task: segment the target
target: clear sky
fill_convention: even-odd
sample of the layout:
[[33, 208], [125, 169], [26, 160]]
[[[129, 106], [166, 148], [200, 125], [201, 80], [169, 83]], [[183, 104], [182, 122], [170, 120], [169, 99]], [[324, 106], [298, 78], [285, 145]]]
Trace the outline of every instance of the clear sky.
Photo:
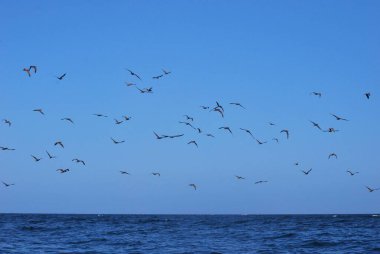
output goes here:
[[[380, 210], [380, 191], [369, 193], [364, 186], [380, 187], [379, 127], [380, 39], [380, 1], [204, 1], [1, 1], [0, 7], [0, 119], [10, 119], [12, 127], [0, 122], [0, 146], [15, 147], [16, 151], [0, 151], [0, 180], [16, 186], [0, 186], [0, 212], [92, 213], [374, 213]], [[224, 119], [218, 113], [200, 109], [199, 105], [214, 106], [216, 100], [226, 108]], [[205, 132], [200, 134], [177, 121], [185, 120], [184, 113], [194, 117], [194, 124]], [[154, 94], [140, 94], [136, 88], [126, 86], [124, 82], [136, 82], [140, 88], [153, 86]], [[324, 128], [333, 127], [341, 131], [335, 133], [324, 133], [312, 126], [309, 120], [317, 122]], [[181, 138], [156, 140], [152, 131], [162, 134], [185, 134]], [[255, 137], [269, 142], [261, 146], [239, 127], [250, 129]], [[38, 72], [29, 78], [22, 68], [37, 64]], [[151, 78], [162, 73], [161, 67], [173, 72], [158, 80]], [[114, 124], [114, 118], [121, 120], [124, 114], [133, 118], [119, 125]], [[132, 69], [142, 77], [142, 82], [130, 75], [124, 68]], [[349, 118], [348, 122], [334, 120], [330, 113]], [[73, 158], [84, 159], [86, 166], [71, 162]], [[230, 125], [233, 135], [217, 128]], [[65, 144], [64, 150], [53, 145], [59, 139]], [[115, 146], [109, 137], [126, 141]], [[69, 168], [70, 172], [63, 174], [57, 172], [57, 168]], [[45, 149], [58, 157], [49, 161]], [[347, 174], [348, 169], [361, 172], [353, 177]], [[42, 107], [45, 117], [31, 110]], [[109, 118], [96, 118], [93, 113], [107, 114]], [[229, 102], [240, 102], [246, 109], [233, 106]], [[71, 117], [75, 124], [59, 120], [64, 117]], [[322, 92], [322, 98], [310, 95], [312, 91]], [[199, 149], [186, 143], [196, 139]], [[331, 152], [338, 154], [338, 159], [327, 159]], [[289, 141], [282, 132], [282, 128], [290, 131]], [[300, 171], [314, 168], [307, 177]], [[369, 101], [364, 97], [364, 92], [372, 92]], [[198, 185], [196, 191], [189, 187], [190, 182]], [[129, 171], [130, 175], [120, 175], [119, 170]], [[31, 156], [44, 157], [36, 163]], [[236, 180], [235, 175], [244, 176], [246, 180]], [[161, 177], [153, 176], [151, 172], [161, 172]], [[259, 179], [270, 182], [255, 185]], [[207, 137], [203, 133], [212, 133], [216, 138]], [[67, 73], [62, 81], [55, 77]]]

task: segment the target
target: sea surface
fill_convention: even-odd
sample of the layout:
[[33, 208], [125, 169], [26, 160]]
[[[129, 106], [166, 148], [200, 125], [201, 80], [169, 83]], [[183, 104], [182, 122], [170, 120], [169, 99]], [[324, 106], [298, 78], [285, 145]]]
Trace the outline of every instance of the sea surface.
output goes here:
[[360, 253], [366, 254], [380, 253], [380, 216], [368, 215], [65, 215], [33, 214], [0, 214], [0, 253], [137, 253], [200, 253], [204, 254], [231, 253]]

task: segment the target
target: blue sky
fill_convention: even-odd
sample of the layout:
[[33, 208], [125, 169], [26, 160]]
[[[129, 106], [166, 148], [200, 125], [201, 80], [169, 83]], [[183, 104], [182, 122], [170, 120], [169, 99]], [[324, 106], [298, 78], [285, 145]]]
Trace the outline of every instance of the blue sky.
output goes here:
[[[8, 188], [0, 187], [1, 212], [92, 213], [372, 213], [380, 210], [379, 192], [368, 193], [364, 186], [380, 187], [380, 178], [378, 149], [379, 101], [380, 32], [378, 28], [380, 3], [375, 1], [194, 1], [1, 1], [0, 26], [0, 118], [12, 120], [12, 127], [0, 124], [0, 146], [16, 147], [16, 151], [0, 151], [0, 180], [17, 184]], [[179, 124], [185, 114], [193, 116], [195, 126], [215, 135], [214, 139], [198, 134], [188, 127]], [[200, 105], [214, 106], [216, 100], [225, 107], [225, 119], [216, 113], [200, 110]], [[134, 87], [126, 87], [125, 82], [135, 82], [141, 87], [153, 87], [154, 94], [140, 94]], [[334, 127], [341, 131], [334, 134], [324, 133], [312, 127], [309, 120], [317, 121], [323, 128]], [[186, 134], [178, 139], [156, 140], [152, 131], [162, 134]], [[255, 137], [269, 142], [261, 146], [238, 128], [250, 128]], [[38, 72], [30, 78], [21, 70], [30, 65], [38, 65]], [[116, 126], [112, 118], [121, 119], [122, 114], [132, 116], [132, 120]], [[150, 77], [161, 74], [161, 68], [172, 70], [171, 74], [156, 81]], [[330, 112], [348, 118], [349, 122], [335, 121]], [[141, 82], [127, 72], [125, 68], [133, 70], [143, 77]], [[113, 145], [110, 137], [127, 140], [123, 144]], [[62, 150], [53, 145], [56, 140], [62, 140], [66, 147]], [[86, 167], [70, 161], [76, 157], [85, 160]], [[218, 130], [222, 126], [230, 126], [234, 135]], [[280, 133], [281, 129], [290, 129], [289, 141]], [[321, 91], [323, 95], [321, 99], [310, 95], [310, 91]], [[59, 119], [70, 116], [75, 122], [74, 126]], [[45, 117], [31, 111], [36, 108], [44, 108]], [[55, 171], [59, 168], [70, 168], [70, 173], [60, 174]], [[48, 160], [45, 149], [57, 156], [55, 160]], [[95, 118], [92, 113], [105, 113], [109, 118]], [[229, 102], [240, 102], [246, 109], [231, 106]], [[338, 160], [326, 159], [331, 152], [338, 154]], [[40, 162], [34, 162], [30, 154], [43, 157]], [[347, 174], [348, 169], [361, 172], [352, 177]], [[253, 185], [257, 180], [269, 180], [267, 184]], [[186, 143], [196, 139], [199, 149]], [[55, 77], [64, 73], [68, 74], [61, 82]], [[301, 170], [314, 169], [307, 177]], [[198, 185], [197, 192], [189, 186], [190, 182]], [[371, 92], [370, 101], [363, 96], [364, 92]], [[153, 177], [151, 172], [161, 172], [161, 177]], [[234, 175], [245, 176], [245, 180], [236, 180]], [[120, 175], [119, 170], [128, 171], [131, 175]], [[279, 145], [271, 140], [279, 137]], [[268, 126], [270, 120], [277, 126]]]

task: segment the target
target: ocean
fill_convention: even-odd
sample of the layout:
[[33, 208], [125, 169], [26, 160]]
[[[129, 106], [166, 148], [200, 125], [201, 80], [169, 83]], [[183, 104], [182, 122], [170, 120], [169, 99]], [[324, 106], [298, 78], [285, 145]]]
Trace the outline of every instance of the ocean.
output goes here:
[[357, 253], [369, 254], [374, 253], [380, 253], [380, 216], [370, 215], [64, 215], [42, 214], [0, 214], [0, 253], [136, 253], [188, 253], [216, 254], [221, 253]]

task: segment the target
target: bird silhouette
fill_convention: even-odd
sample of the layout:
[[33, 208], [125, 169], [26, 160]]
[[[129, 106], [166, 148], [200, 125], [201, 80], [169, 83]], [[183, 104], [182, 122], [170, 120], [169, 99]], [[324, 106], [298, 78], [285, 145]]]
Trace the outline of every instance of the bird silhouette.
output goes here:
[[315, 127], [319, 129], [320, 130], [322, 130], [318, 123], [316, 123], [312, 121], [310, 121], [313, 125]]
[[272, 123], [274, 122], [269, 122], [270, 127], [271, 126], [275, 126], [277, 124]]
[[77, 163], [80, 163], [85, 166], [86, 165], [84, 161], [80, 159], [76, 158], [75, 158], [71, 160]]
[[63, 80], [63, 79], [66, 75], [66, 73], [63, 74], [59, 76], [57, 76], [58, 81], [59, 80]]
[[197, 186], [194, 184], [189, 184], [189, 186], [194, 188], [194, 190], [197, 190]]
[[245, 178], [241, 176], [236, 175], [234, 176], [238, 179], [236, 180], [244, 180]]
[[253, 138], [254, 138], [254, 137], [250, 130], [242, 128], [239, 129], [247, 133]]
[[125, 171], [120, 171], [121, 174], [131, 175], [127, 172]]
[[107, 115], [99, 114], [92, 114], [95, 116], [100, 117], [105, 117], [103, 118], [109, 117]]
[[186, 116], [186, 120], [194, 121], [194, 118], [188, 115], [184, 115], [185, 118]]
[[311, 92], [311, 94], [319, 97], [320, 99], [322, 95], [322, 93], [321, 92]]
[[63, 141], [56, 141], [54, 144], [54, 146], [58, 146], [57, 145], [61, 146], [61, 148], [64, 148], [64, 146], [62, 142]]
[[232, 103], [229, 104], [232, 105], [233, 105], [241, 107], [241, 108], [245, 109], [245, 107], [241, 105], [241, 104], [236, 102], [232, 102]]
[[120, 121], [116, 119], [114, 119], [116, 125], [118, 125], [124, 122], [122, 120]]
[[180, 134], [176, 135], [163, 135], [164, 138], [176, 138], [184, 136], [184, 134]]
[[155, 76], [151, 77], [154, 79], [159, 79], [163, 77], [163, 74]]
[[279, 143], [279, 139], [277, 138], [273, 138], [271, 139], [277, 142], [275, 143]]
[[27, 76], [31, 77], [31, 70], [33, 70], [35, 74], [37, 71], [37, 66], [33, 65], [32, 65], [30, 66], [28, 67], [30, 68], [23, 68], [23, 72], [24, 71], [29, 75]]
[[153, 172], [152, 175], [156, 176], [160, 176], [160, 173], [156, 172]]
[[257, 139], [255, 139], [259, 145], [261, 145], [267, 143], [267, 141], [261, 141]]
[[129, 82], [125, 82], [126, 85], [129, 86], [136, 86], [137, 84]]
[[206, 136], [210, 137], [215, 138], [215, 136], [209, 133], [207, 133]]
[[200, 106], [201, 108], [205, 110], [209, 109], [209, 107], [207, 106]]
[[35, 109], [32, 111], [37, 112], [41, 113], [39, 114], [45, 115], [42, 109]]
[[61, 120], [67, 121], [73, 124], [74, 124], [73, 120], [70, 118], [66, 117], [61, 119]]
[[330, 128], [332, 127], [328, 128], [327, 130], [324, 130], [324, 132], [333, 133], [338, 132], [340, 131], [334, 128]]
[[122, 117], [126, 120], [124, 121], [128, 121], [132, 119], [133, 118], [125, 115]]
[[12, 184], [6, 183], [2, 181], [2, 182], [5, 187], [9, 187], [14, 185], [16, 184], [10, 183]]
[[228, 131], [232, 134], [233, 134], [230, 128], [228, 127], [219, 127], [219, 129], [223, 129]]
[[39, 158], [33, 155], [30, 156], [36, 161], [34, 162], [38, 162], [43, 159], [41, 158]]
[[351, 176], [355, 176], [353, 175], [360, 173], [358, 172], [354, 172], [350, 170], [345, 171], [348, 172]]
[[194, 144], [197, 148], [198, 146], [198, 145], [196, 141], [193, 140], [187, 143], [188, 144]]
[[0, 149], [3, 151], [14, 151], [17, 149], [6, 147], [0, 146]]
[[163, 135], [161, 135], [161, 136], [157, 134], [157, 133], [153, 131], [153, 132], [156, 137], [156, 139], [160, 139], [167, 138]]
[[330, 157], [336, 157], [334, 158], [338, 159], [337, 155], [335, 153], [331, 153], [330, 155], [329, 153], [328, 159], [332, 158]]
[[256, 181], [255, 184], [259, 184], [266, 183], [269, 181], [263, 180], [259, 180], [261, 181]]
[[220, 113], [223, 118], [224, 118], [224, 112], [220, 109], [222, 108], [214, 108], [210, 111], [214, 111]]
[[334, 114], [331, 114], [332, 116], [336, 118], [336, 120], [341, 121], [339, 120], [345, 121], [349, 121], [349, 120], [338, 116]]
[[11, 121], [7, 120], [8, 119], [3, 119], [3, 121], [6, 125], [7, 123], [9, 127], [12, 125]]
[[169, 75], [171, 72], [172, 71], [167, 71], [164, 69], [162, 69], [162, 70], [165, 75]]
[[61, 175], [63, 173], [66, 173], [70, 171], [70, 169], [66, 168], [67, 169], [59, 168], [61, 169], [57, 169], [56, 171], [60, 171]]
[[312, 170], [312, 168], [307, 171], [301, 170], [305, 175], [308, 175]]
[[289, 138], [289, 131], [286, 129], [284, 129], [279, 132], [281, 133], [285, 133], [288, 140]]
[[368, 190], [369, 192], [373, 192], [379, 190], [380, 190], [380, 188], [373, 188], [366, 186], [365, 186]]
[[117, 141], [111, 137], [111, 141], [112, 140], [114, 144], [120, 144], [125, 142], [125, 140]]
[[47, 156], [48, 154], [49, 159], [53, 159], [57, 157], [52, 155], [47, 151], [46, 150]]
[[134, 72], [128, 69], [127, 70], [126, 68], [127, 72], [128, 70], [131, 75], [136, 77], [140, 80], [141, 80], [140, 76]]
[[372, 93], [368, 92], [364, 94], [368, 100], [369, 99], [370, 99], [371, 94]]
[[184, 124], [194, 129], [196, 129], [191, 123], [187, 122], [179, 121], [179, 123]]

